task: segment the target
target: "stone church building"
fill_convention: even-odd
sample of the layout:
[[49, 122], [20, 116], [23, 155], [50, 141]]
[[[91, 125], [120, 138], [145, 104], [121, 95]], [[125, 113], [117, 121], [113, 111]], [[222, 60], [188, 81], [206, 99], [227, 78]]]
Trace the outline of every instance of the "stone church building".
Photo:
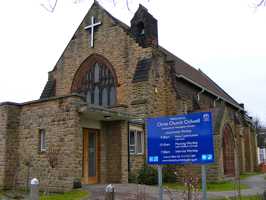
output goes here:
[[21, 187], [25, 186], [27, 177], [37, 177], [43, 187], [50, 175], [50, 186], [59, 191], [72, 189], [74, 181], [80, 180], [84, 184], [109, 183], [128, 183], [129, 173], [136, 173], [145, 163], [146, 144], [145, 121], [147, 117], [182, 114], [191, 112], [208, 111], [212, 112], [213, 118], [215, 153], [216, 162], [208, 167], [208, 178], [214, 180], [222, 180], [229, 177], [234, 177], [240, 172], [247, 172], [254, 171], [257, 162], [256, 149], [256, 140], [251, 119], [245, 114], [244, 105], [237, 102], [203, 72], [194, 68], [165, 49], [158, 44], [158, 33], [157, 20], [150, 14], [146, 8], [140, 5], [131, 21], [130, 27], [126, 25], [108, 13], [99, 3], [95, 2], [73, 36], [53, 70], [49, 72], [48, 80], [41, 95], [40, 99], [19, 104], [10, 102], [4, 102], [0, 104], [0, 183], [2, 187], [8, 188], [15, 184]]

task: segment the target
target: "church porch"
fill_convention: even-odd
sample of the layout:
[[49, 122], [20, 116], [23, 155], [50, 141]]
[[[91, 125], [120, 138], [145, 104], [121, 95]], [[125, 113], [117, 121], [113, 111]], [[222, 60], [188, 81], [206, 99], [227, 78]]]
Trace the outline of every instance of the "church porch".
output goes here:
[[82, 184], [112, 183], [127, 183], [128, 181], [128, 120], [132, 118], [133, 116], [123, 112], [118, 112], [101, 107], [89, 105], [85, 105], [80, 107], [79, 111], [80, 115], [80, 124], [82, 135], [82, 176], [81, 180]]

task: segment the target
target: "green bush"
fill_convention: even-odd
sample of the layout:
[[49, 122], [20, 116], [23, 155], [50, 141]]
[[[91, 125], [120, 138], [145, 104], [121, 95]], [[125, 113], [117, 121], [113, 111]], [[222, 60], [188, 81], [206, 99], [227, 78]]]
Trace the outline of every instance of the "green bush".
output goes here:
[[139, 184], [152, 185], [156, 185], [158, 181], [156, 180], [158, 179], [157, 176], [157, 169], [153, 167], [146, 165], [145, 164], [139, 172], [137, 176], [137, 181]]
[[177, 182], [176, 171], [176, 167], [172, 165], [165, 165], [163, 168], [163, 182], [168, 183], [173, 183]]
[[129, 175], [128, 179], [129, 183], [137, 183], [137, 175], [134, 173], [130, 172]]
[[[138, 175], [130, 174], [129, 179], [130, 182], [132, 183], [136, 183], [150, 185], [155, 185], [158, 183], [157, 168], [150, 166], [149, 166], [145, 164], [142, 168], [138, 173]], [[177, 181], [175, 171], [176, 173], [176, 167], [174, 167], [170, 165], [167, 165], [163, 167], [163, 182], [172, 183], [176, 182]]]

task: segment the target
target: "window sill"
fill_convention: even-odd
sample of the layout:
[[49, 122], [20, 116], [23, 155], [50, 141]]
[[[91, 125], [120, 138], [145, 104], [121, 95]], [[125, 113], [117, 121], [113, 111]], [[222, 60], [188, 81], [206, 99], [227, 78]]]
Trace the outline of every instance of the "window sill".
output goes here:
[[132, 156], [143, 156], [145, 154], [143, 153], [133, 153], [135, 154], [131, 153], [129, 154]]
[[43, 149], [39, 151], [40, 154], [44, 154], [47, 153], [47, 149]]

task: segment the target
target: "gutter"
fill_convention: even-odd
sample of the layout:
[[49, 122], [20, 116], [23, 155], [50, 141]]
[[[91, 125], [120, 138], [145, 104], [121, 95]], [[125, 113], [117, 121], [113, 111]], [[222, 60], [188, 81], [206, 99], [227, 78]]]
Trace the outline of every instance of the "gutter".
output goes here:
[[233, 104], [223, 97], [215, 93], [204, 87], [192, 80], [181, 74], [177, 75], [176, 73], [176, 77], [179, 78], [181, 78], [200, 88], [205, 91], [217, 97], [217, 99], [220, 99], [224, 101], [238, 109], [242, 111], [244, 111], [244, 109], [240, 106], [236, 104]]

